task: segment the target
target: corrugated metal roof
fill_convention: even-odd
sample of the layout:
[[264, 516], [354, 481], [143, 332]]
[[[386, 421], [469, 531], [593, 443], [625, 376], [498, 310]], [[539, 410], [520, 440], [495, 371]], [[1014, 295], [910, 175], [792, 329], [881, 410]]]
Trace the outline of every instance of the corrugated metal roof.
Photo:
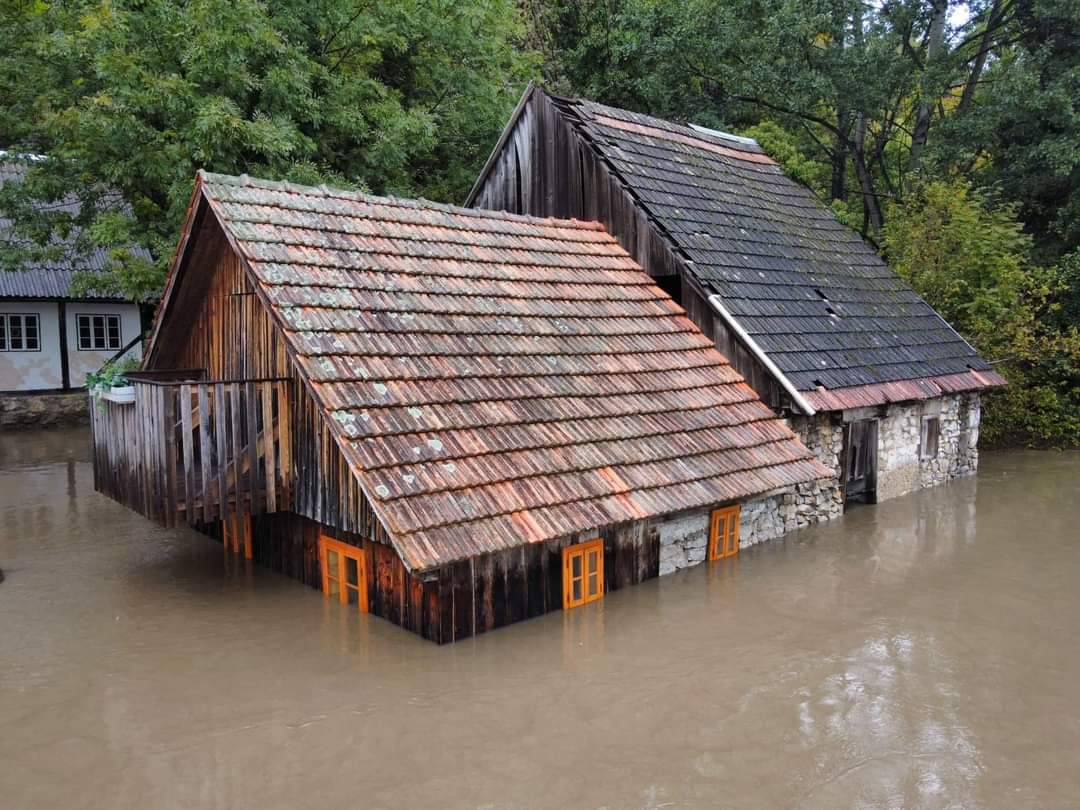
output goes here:
[[753, 393], [727, 361], [598, 223], [529, 218], [340, 191], [207, 174], [199, 176], [206, 199], [251, 269], [326, 414], [346, 458], [410, 569], [423, 571], [449, 562], [607, 525], [715, 504], [831, 475]]
[[[809, 190], [792, 180], [755, 144], [582, 100], [553, 98], [566, 119], [619, 174], [654, 221], [671, 237], [703, 287], [721, 296], [725, 307], [799, 391], [844, 389], [990, 370], [990, 366], [853, 231], [845, 226]], [[977, 387], [978, 377], [962, 377]]]
[[[99, 248], [79, 256], [77, 261], [56, 262], [38, 265], [31, 269], [12, 272], [0, 270], [0, 298], [47, 299], [72, 299], [71, 283], [78, 272], [102, 272], [110, 266], [110, 257], [107, 249]], [[26, 165], [3, 160], [4, 153], [0, 151], [0, 184], [11, 182], [21, 182], [26, 172]], [[77, 200], [71, 199], [53, 208], [71, 213], [77, 212], [79, 205]], [[113, 297], [92, 292], [78, 298], [88, 300], [118, 300]], [[134, 248], [132, 253], [150, 260], [150, 253], [142, 248]], [[0, 235], [10, 223], [10, 220], [0, 217]]]

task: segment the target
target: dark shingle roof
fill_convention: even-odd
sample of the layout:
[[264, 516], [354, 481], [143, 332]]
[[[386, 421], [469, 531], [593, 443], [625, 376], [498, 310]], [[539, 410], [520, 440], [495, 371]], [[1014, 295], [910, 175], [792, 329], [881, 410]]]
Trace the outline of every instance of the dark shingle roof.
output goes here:
[[243, 258], [281, 326], [341, 449], [406, 564], [413, 570], [608, 525], [735, 499], [831, 475], [805, 450], [675, 304], [598, 224], [524, 217], [250, 179], [200, 173], [203, 195]]
[[[81, 256], [77, 262], [60, 261], [37, 266], [32, 269], [11, 272], [0, 270], [0, 298], [46, 298], [50, 299], [73, 298], [70, 288], [75, 275], [80, 272], [100, 272], [108, 268], [110, 264], [108, 249], [98, 248]], [[0, 184], [11, 182], [21, 182], [26, 172], [25, 165], [4, 160], [4, 153], [0, 150]], [[79, 298], [90, 300], [117, 300], [109, 296], [90, 291]], [[78, 203], [75, 199], [55, 207], [73, 213], [78, 211]], [[0, 217], [0, 239], [11, 221]], [[149, 259], [150, 253], [142, 248], [136, 248], [132, 251], [137, 255]]]
[[[949, 377], [958, 385], [955, 375], [968, 375], [967, 389], [1003, 382], [974, 351], [915, 291], [885, 264], [869, 244], [843, 224], [809, 190], [789, 178], [755, 143], [695, 127], [683, 126], [582, 100], [554, 99], [567, 118], [618, 173], [650, 215], [689, 261], [691, 271], [706, 290], [720, 295], [727, 309], [799, 390], [838, 389], [899, 381]], [[987, 371], [978, 381], [969, 370]]]

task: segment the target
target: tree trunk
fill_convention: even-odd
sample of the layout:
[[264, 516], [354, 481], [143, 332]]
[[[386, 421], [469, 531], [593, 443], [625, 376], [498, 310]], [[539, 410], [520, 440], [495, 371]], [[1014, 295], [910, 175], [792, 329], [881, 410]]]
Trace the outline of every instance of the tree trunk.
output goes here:
[[933, 101], [931, 97], [936, 95], [931, 80], [935, 66], [942, 55], [945, 45], [945, 27], [948, 11], [948, 0], [932, 0], [932, 14], [928, 32], [927, 49], [921, 84], [920, 101], [917, 109], [915, 126], [913, 130], [911, 148], [911, 162], [914, 167], [918, 162], [923, 148], [927, 142], [933, 107]]
[[[864, 215], [862, 233], [867, 236], [868, 224], [876, 236], [880, 232], [882, 225], [882, 212], [873, 184], [873, 178], [866, 161], [865, 147], [867, 128], [867, 118], [864, 110], [858, 110], [855, 115], [853, 153], [854, 162], [862, 196]], [[857, 46], [861, 46], [863, 39], [863, 22], [861, 4], [856, 4], [852, 22], [853, 39]]]
[[963, 115], [970, 106], [987, 59], [995, 29], [999, 26], [1003, 12], [1002, 5], [1002, 0], [994, 0], [988, 15], [985, 29], [979, 43], [979, 48], [972, 66], [968, 80], [964, 87], [960, 101], [956, 110], [956, 115]]
[[830, 194], [830, 200], [847, 200], [846, 176], [849, 148], [849, 112], [840, 110], [837, 115], [838, 132], [835, 138], [834, 150], [832, 156], [832, 172]]
[[869, 223], [870, 228], [875, 236], [880, 233], [883, 222], [883, 218], [880, 203], [874, 188], [873, 179], [865, 159], [866, 117], [864, 113], [859, 112], [856, 119], [854, 139], [854, 162], [863, 198], [864, 218], [864, 236], [868, 232], [865, 223]]

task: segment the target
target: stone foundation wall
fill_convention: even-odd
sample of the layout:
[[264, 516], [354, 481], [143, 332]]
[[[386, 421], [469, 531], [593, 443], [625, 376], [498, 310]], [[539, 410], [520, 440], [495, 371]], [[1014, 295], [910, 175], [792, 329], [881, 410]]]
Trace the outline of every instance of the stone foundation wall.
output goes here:
[[[816, 482], [798, 486], [789, 491], [747, 500], [741, 503], [740, 520], [740, 550], [821, 521], [830, 520], [840, 516], [843, 510], [840, 489], [830, 482]], [[660, 545], [660, 575], [670, 574], [677, 570], [702, 563], [707, 559], [711, 509], [659, 522], [656, 526]]]
[[787, 418], [788, 425], [796, 434], [804, 445], [827, 467], [836, 471], [837, 481], [840, 475], [844, 436], [844, 428], [840, 413], [823, 412], [812, 417], [794, 416]]
[[89, 397], [83, 389], [70, 391], [34, 393], [0, 393], [0, 430], [46, 427], [63, 424], [79, 424], [89, 422]]

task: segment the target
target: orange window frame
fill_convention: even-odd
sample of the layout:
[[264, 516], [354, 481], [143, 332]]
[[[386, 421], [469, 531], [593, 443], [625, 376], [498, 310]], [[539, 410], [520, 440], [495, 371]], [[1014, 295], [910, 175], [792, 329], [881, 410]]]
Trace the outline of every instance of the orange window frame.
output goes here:
[[[364, 549], [339, 541], [322, 534], [319, 540], [319, 555], [322, 578], [323, 593], [328, 598], [337, 598], [341, 604], [349, 604], [351, 593], [356, 593], [359, 612], [368, 613], [367, 567]], [[355, 563], [356, 582], [350, 582], [350, 561]]]
[[562, 550], [563, 572], [563, 610], [580, 606], [601, 599], [604, 593], [604, 550], [602, 540], [598, 539], [566, 547]]
[[717, 560], [737, 555], [739, 550], [739, 532], [741, 509], [740, 504], [713, 510], [710, 521], [709, 560]]

